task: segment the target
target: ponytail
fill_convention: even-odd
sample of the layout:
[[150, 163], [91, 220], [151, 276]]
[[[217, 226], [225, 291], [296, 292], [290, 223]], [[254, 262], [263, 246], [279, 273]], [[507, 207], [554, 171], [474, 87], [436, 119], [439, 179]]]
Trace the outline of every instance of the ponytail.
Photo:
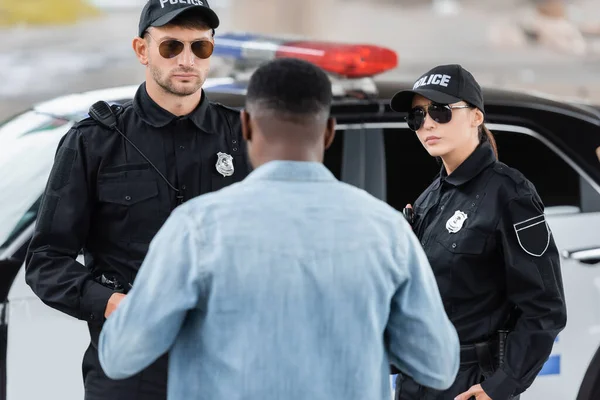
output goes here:
[[489, 142], [497, 159], [498, 159], [498, 154], [496, 142], [493, 135], [486, 126], [482, 123], [479, 127], [479, 138], [480, 142], [486, 141]]

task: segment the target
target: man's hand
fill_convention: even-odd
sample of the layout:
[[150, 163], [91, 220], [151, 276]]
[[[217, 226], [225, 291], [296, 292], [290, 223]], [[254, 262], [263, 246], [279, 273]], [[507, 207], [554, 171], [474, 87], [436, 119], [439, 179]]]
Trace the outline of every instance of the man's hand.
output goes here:
[[104, 314], [105, 318], [108, 318], [117, 308], [120, 303], [126, 296], [125, 294], [119, 293], [113, 293], [109, 299]]
[[455, 400], [471, 400], [473, 396], [476, 400], [492, 400], [484, 391], [481, 386], [481, 385], [478, 384], [471, 387], [468, 391], [461, 394], [456, 397]]

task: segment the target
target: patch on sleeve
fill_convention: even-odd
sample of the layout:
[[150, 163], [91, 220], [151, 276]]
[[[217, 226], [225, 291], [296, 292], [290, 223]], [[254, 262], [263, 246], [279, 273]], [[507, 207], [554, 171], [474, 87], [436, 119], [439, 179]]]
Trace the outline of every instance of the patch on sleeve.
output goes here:
[[45, 194], [41, 206], [41, 210], [39, 215], [37, 219], [37, 230], [43, 234], [50, 233], [52, 229], [52, 225], [55, 213], [58, 205], [59, 197]]
[[543, 214], [536, 217], [525, 220], [514, 224], [514, 228], [519, 244], [524, 251], [528, 254], [535, 257], [540, 257], [545, 253], [549, 246], [550, 242], [550, 232]]
[[76, 154], [75, 150], [65, 147], [61, 147], [58, 152], [55, 164], [52, 171], [49, 179], [50, 183], [50, 188], [53, 190], [58, 190], [65, 186], [68, 183], [72, 167], [75, 160]]

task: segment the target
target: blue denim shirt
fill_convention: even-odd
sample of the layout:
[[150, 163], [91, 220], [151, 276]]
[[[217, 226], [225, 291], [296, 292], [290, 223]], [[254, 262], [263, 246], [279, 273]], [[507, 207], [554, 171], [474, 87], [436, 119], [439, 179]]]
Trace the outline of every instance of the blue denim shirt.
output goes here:
[[105, 323], [98, 343], [101, 366], [111, 379], [126, 378], [142, 370], [165, 352], [170, 350], [168, 395], [171, 400], [205, 399], [210, 400], [333, 400], [390, 400], [390, 362], [423, 385], [443, 390], [452, 384], [459, 365], [459, 346], [456, 332], [445, 313], [435, 280], [423, 250], [401, 213], [354, 186], [339, 182], [322, 163], [274, 161], [255, 169], [244, 181], [194, 199], [176, 209], [152, 242], [150, 250], [128, 295]]

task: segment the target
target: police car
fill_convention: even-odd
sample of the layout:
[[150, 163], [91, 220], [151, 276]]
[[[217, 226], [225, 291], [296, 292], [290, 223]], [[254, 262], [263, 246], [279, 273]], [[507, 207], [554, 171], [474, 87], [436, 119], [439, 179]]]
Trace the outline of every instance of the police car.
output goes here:
[[[541, 373], [522, 399], [593, 400], [600, 398], [600, 107], [558, 100], [535, 95], [488, 88], [485, 92], [488, 128], [496, 134], [500, 160], [523, 172], [536, 186], [546, 206], [547, 219], [563, 256], [562, 269], [568, 309], [568, 325], [556, 341], [553, 352]], [[25, 283], [23, 263], [45, 185], [59, 140], [76, 121], [86, 116], [89, 106], [101, 99], [121, 104], [134, 96], [137, 85], [69, 95], [40, 104], [0, 125], [0, 293], [0, 400], [15, 400], [39, 398], [82, 399], [81, 359], [90, 339], [86, 324], [52, 309], [42, 303]], [[228, 71], [228, 76], [209, 79], [204, 86], [211, 100], [233, 107], [243, 107], [248, 73], [256, 64], [275, 57], [299, 57], [315, 63], [331, 74], [335, 98], [331, 112], [338, 120], [336, 140], [326, 154], [325, 163], [338, 179], [362, 188], [400, 210], [415, 199], [439, 170], [439, 166], [426, 152], [404, 121], [404, 115], [390, 110], [389, 101], [394, 93], [407, 87], [409, 83], [386, 81], [374, 77], [395, 67], [399, 60], [394, 52], [377, 46], [282, 40], [243, 34], [229, 34], [218, 37], [215, 54], [223, 63], [218, 70]]]

